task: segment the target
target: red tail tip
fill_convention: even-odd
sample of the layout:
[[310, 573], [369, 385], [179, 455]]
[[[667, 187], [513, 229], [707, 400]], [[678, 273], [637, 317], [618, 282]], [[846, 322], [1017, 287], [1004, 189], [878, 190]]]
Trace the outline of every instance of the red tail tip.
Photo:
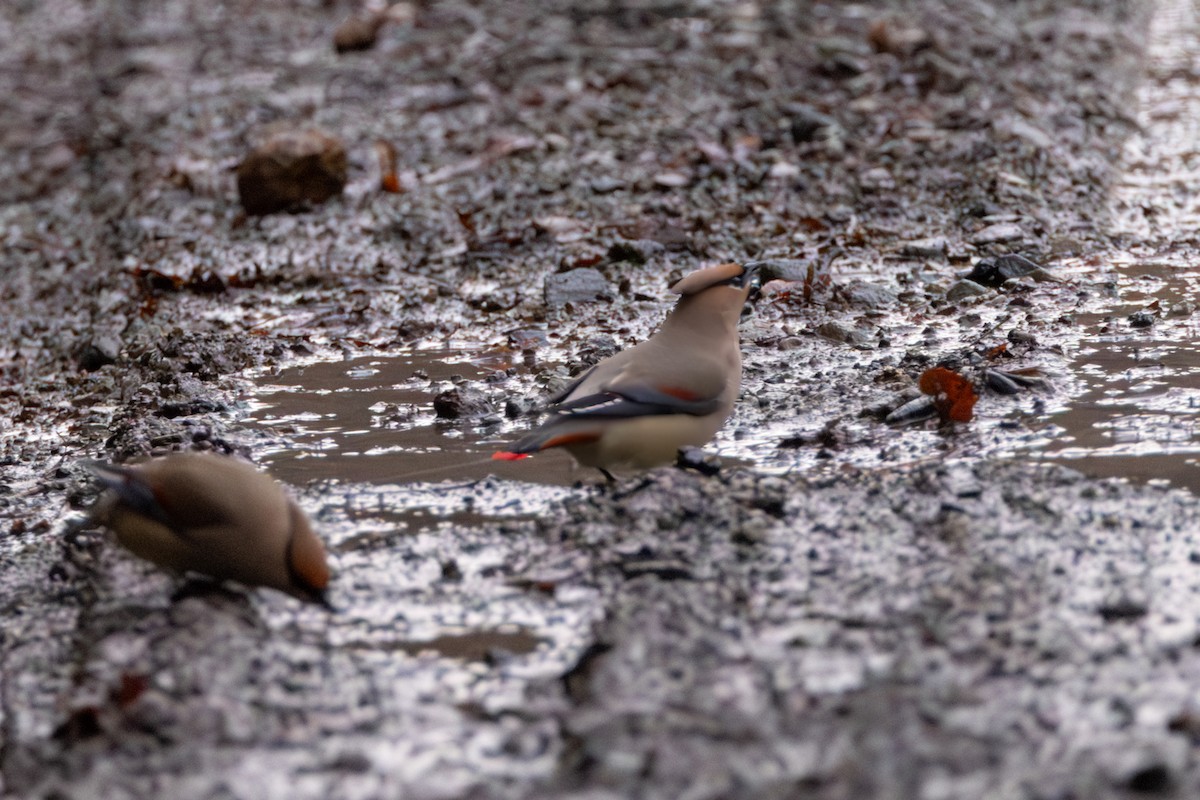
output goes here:
[[507, 452], [503, 451], [498, 451], [493, 453], [492, 460], [507, 461], [514, 461], [527, 458], [529, 454]]

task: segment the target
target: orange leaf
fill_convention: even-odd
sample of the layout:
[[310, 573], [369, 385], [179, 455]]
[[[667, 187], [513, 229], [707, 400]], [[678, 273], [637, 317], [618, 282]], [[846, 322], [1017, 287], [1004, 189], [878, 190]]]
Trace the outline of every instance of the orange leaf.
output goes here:
[[934, 397], [934, 405], [943, 421], [969, 422], [973, 417], [973, 409], [978, 397], [970, 381], [961, 375], [943, 367], [934, 367], [921, 374], [918, 383], [921, 392]]
[[493, 452], [492, 460], [509, 461], [514, 461], [527, 458], [529, 454], [523, 454], [501, 451]]

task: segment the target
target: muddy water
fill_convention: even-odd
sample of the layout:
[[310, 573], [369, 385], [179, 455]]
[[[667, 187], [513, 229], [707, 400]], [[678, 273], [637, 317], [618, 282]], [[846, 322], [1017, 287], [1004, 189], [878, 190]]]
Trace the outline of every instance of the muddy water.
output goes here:
[[1114, 215], [1120, 229], [1135, 245], [1099, 269], [1109, 282], [1108, 301], [1078, 319], [1087, 333], [1073, 364], [1087, 391], [1073, 398], [1066, 411], [1051, 418], [1052, 439], [1042, 454], [1091, 474], [1170, 483], [1200, 492], [1200, 442], [1196, 421], [1200, 406], [1200, 258], [1195, 246], [1195, 233], [1200, 216], [1197, 200], [1196, 143], [1200, 138], [1200, 99], [1192, 86], [1200, 47], [1195, 9], [1189, 2], [1163, 2], [1152, 25], [1147, 77], [1138, 97], [1140, 133], [1130, 140], [1125, 155], [1125, 175], [1113, 194]]
[[[261, 377], [250, 404], [249, 426], [260, 429], [269, 442], [263, 449], [263, 460], [274, 476], [295, 487], [321, 483], [346, 484], [340, 516], [366, 528], [370, 537], [475, 527], [487, 521], [533, 519], [576, 482], [592, 477], [577, 469], [565, 453], [550, 453], [516, 462], [492, 461], [491, 454], [519, 436], [528, 423], [509, 424], [497, 413], [467, 422], [438, 419], [432, 404], [437, 394], [464, 379], [477, 382], [508, 366], [502, 356], [451, 350], [414, 350], [391, 354], [303, 364]], [[359, 544], [353, 539], [334, 544], [337, 549], [355, 549]]]
[[1131, 262], [1121, 266], [1116, 276], [1121, 298], [1102, 313], [1080, 317], [1088, 333], [1073, 362], [1087, 389], [1071, 401], [1066, 411], [1050, 419], [1057, 434], [1042, 453], [1051, 459], [1068, 463], [1093, 475], [1169, 483], [1200, 491], [1200, 441], [1196, 421], [1200, 406], [1200, 325], [1195, 316], [1200, 288], [1200, 270], [1190, 265], [1159, 260]]
[[251, 403], [250, 423], [288, 440], [287, 444], [263, 450], [274, 475], [289, 483], [302, 486], [322, 479], [378, 485], [477, 481], [493, 475], [507, 480], [566, 487], [585, 476], [570, 468], [569, 457], [553, 453], [517, 462], [493, 461], [491, 455], [521, 435], [521, 426], [511, 430], [498, 412], [470, 422], [439, 420], [433, 409], [434, 396], [464, 379], [478, 381], [507, 365], [499, 358], [456, 350], [416, 350], [399, 353], [301, 365], [262, 378]]

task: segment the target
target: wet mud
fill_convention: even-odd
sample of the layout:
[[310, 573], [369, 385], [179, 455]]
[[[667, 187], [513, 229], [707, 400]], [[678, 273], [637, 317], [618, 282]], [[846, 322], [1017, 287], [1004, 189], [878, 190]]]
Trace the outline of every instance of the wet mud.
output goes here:
[[[339, 3], [51, 2], [0, 8], [0, 237], [4, 246], [0, 303], [0, 789], [6, 797], [365, 798], [1122, 798], [1200, 794], [1197, 491], [1194, 144], [1200, 25], [1189, 3], [895, 1], [884, 3], [398, 3], [384, 14]], [[698, 266], [750, 259], [768, 261], [770, 280], [742, 321], [745, 373], [737, 410], [708, 450], [723, 466], [715, 476], [669, 467], [607, 482], [555, 452], [507, 463], [490, 457], [533, 425], [541, 402], [580, 369], [646, 337], [670, 309], [669, 283]], [[253, 460], [288, 486], [331, 550], [333, 614], [270, 592], [184, 581], [133, 559], [85, 519], [97, 490], [80, 461], [137, 459], [183, 449], [211, 450]], [[315, 127], [340, 141], [338, 196], [249, 217], [238, 200], [237, 165], [276, 134]], [[936, 366], [964, 375], [979, 393], [970, 421], [942, 421], [918, 384]], [[980, 260], [1017, 252], [1043, 268], [992, 286], [965, 279]]]

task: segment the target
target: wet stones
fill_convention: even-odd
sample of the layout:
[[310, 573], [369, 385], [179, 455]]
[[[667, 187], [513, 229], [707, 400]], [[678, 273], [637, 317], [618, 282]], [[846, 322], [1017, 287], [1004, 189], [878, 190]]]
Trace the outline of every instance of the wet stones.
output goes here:
[[897, 294], [886, 287], [863, 281], [854, 281], [844, 287], [843, 291], [846, 299], [850, 304], [864, 308], [873, 309], [885, 308], [894, 305], [898, 300]]
[[856, 327], [837, 321], [830, 321], [822, 324], [817, 328], [817, 333], [821, 336], [834, 341], [852, 345], [864, 345], [869, 343], [872, 339], [871, 331]]
[[416, 6], [407, 2], [398, 2], [385, 9], [378, 7], [369, 7], [345, 19], [334, 31], [333, 42], [336, 52], [340, 54], [372, 49], [377, 42], [378, 36], [385, 23], [402, 24], [411, 24], [416, 16]]
[[591, 181], [589, 185], [593, 192], [600, 195], [609, 194], [625, 188], [625, 182], [617, 178], [601, 176]]
[[347, 178], [347, 154], [340, 140], [316, 129], [279, 132], [271, 136], [245, 158], [236, 170], [239, 197], [247, 214], [258, 215], [297, 209], [309, 204], [318, 204], [342, 192]]

